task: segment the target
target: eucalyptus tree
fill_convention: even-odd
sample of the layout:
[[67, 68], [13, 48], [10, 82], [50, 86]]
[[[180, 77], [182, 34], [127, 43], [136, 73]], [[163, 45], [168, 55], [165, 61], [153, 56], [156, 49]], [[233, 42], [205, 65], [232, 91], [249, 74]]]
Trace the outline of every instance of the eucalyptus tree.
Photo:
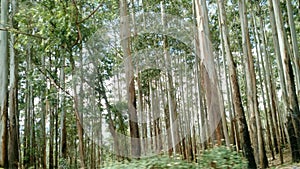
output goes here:
[[297, 88], [296, 87], [299, 95], [300, 87], [300, 60], [299, 49], [295, 24], [293, 12], [293, 7], [291, 1], [292, 0], [286, 0], [286, 4], [287, 8], [288, 18], [290, 30], [292, 45], [292, 53], [294, 54], [291, 54], [294, 62], [295, 68], [294, 67], [295, 73], [295, 77]]
[[126, 84], [127, 88], [128, 106], [130, 131], [131, 139], [131, 156], [139, 158], [141, 154], [141, 148], [139, 131], [137, 114], [136, 101], [136, 100], [133, 71], [131, 52], [130, 45], [130, 33], [128, 13], [127, 1], [125, 0], [120, 0], [120, 7], [121, 25], [120, 29], [121, 35], [120, 34], [121, 44], [124, 53], [124, 57], [126, 76], [127, 81]]
[[8, 0], [1, 0], [1, 11], [0, 28], [4, 28], [0, 31], [0, 61], [1, 59], [0, 66], [0, 78], [1, 82], [0, 89], [0, 113], [1, 117], [0, 124], [0, 138], [1, 136], [0, 143], [0, 166], [3, 167], [8, 167], [8, 156], [7, 152], [8, 144], [8, 139], [7, 135], [8, 135], [7, 127], [8, 109], [7, 104], [8, 106], [8, 99], [7, 95], [8, 89], [8, 64], [8, 34], [6, 30], [2, 30], [5, 29], [8, 25]]
[[251, 134], [254, 150], [255, 155], [257, 163], [261, 166], [259, 167], [264, 168], [268, 167], [268, 161], [266, 155], [265, 147], [263, 137], [262, 129], [260, 111], [259, 113], [257, 94], [256, 81], [256, 75], [254, 67], [254, 58], [252, 54], [252, 50], [250, 42], [250, 37], [248, 27], [248, 21], [246, 8], [246, 4], [244, 0], [239, 0], [240, 21], [241, 23], [243, 42], [243, 53], [245, 60], [246, 71], [247, 87], [247, 100], [249, 109], [250, 117], [250, 124]]
[[[9, 164], [9, 168], [18, 168], [19, 164], [19, 128], [18, 97], [17, 92], [18, 94], [18, 63], [14, 45], [15, 43], [15, 36], [12, 32], [10, 35], [10, 46], [9, 44], [10, 52], [10, 75], [9, 80], [10, 78], [9, 105], [9, 132], [8, 130], [9, 136], [8, 156]], [[15, 0], [11, 0], [11, 6], [12, 12], [10, 18], [10, 24], [14, 27], [16, 24], [14, 18], [14, 16], [17, 11], [17, 5]]]
[[234, 109], [238, 115], [239, 132], [242, 133], [241, 140], [242, 149], [245, 155], [248, 160], [248, 168], [257, 168], [253, 153], [253, 150], [251, 146], [250, 136], [243, 106], [240, 92], [240, 88], [238, 82], [238, 78], [236, 70], [236, 65], [233, 59], [232, 53], [230, 47], [230, 39], [227, 26], [227, 21], [226, 17], [225, 6], [223, 1], [219, 0], [218, 3], [219, 15], [221, 24], [222, 36], [225, 48], [225, 52], [228, 63], [228, 66], [229, 70], [232, 94]]
[[287, 104], [285, 106], [286, 111], [288, 112], [287, 116], [291, 116], [288, 118], [292, 124], [288, 126], [291, 148], [293, 161], [299, 161], [300, 159], [299, 148], [300, 150], [300, 138], [299, 140], [300, 132], [300, 128], [299, 130], [300, 123], [299, 119], [300, 115], [299, 105], [296, 92], [295, 84], [295, 77], [293, 71], [292, 63], [290, 54], [288, 50], [289, 46], [287, 44], [287, 40], [286, 33], [283, 27], [282, 19], [282, 15], [280, 9], [280, 5], [278, 0], [271, 0], [273, 1], [268, 3], [272, 3], [274, 7], [274, 12], [276, 25], [276, 29], [278, 36], [278, 40], [280, 52], [284, 65], [284, 69], [280, 71], [284, 71], [285, 78], [287, 91], [288, 100], [286, 100]]

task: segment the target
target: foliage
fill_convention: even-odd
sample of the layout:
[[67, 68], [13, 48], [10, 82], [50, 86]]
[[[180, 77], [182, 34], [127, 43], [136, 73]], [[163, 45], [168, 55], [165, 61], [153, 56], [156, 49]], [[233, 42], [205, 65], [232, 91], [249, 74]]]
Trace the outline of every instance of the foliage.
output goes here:
[[157, 169], [174, 168], [189, 169], [197, 168], [197, 165], [192, 163], [189, 163], [183, 160], [180, 160], [180, 157], [173, 159], [170, 158], [166, 156], [156, 156], [154, 157], [144, 158], [140, 160], [136, 160], [121, 162], [108, 164], [103, 168], [108, 169], [118, 169], [127, 168], [146, 169]]
[[224, 146], [219, 146], [221, 147], [213, 148], [215, 149], [206, 150], [203, 154], [200, 159], [200, 168], [209, 168], [213, 165], [217, 166], [215, 167], [218, 168], [229, 168], [236, 169], [243, 168], [247, 168], [247, 161], [242, 157], [243, 156], [235, 151], [234, 151], [229, 148]]
[[247, 168], [247, 161], [238, 153], [225, 146], [221, 146], [209, 150], [205, 150], [205, 152], [201, 155], [199, 163], [190, 163], [184, 160], [181, 160], [181, 157], [171, 158], [164, 156], [159, 156], [144, 158], [140, 160], [136, 160], [120, 162], [114, 163], [116, 162], [107, 163], [104, 168], [109, 169], [133, 168], [146, 169], [155, 169], [176, 168], [180, 168], [184, 169], [185, 168], [189, 169], [206, 168], [211, 168], [214, 166], [217, 168], [229, 168], [234, 169]]

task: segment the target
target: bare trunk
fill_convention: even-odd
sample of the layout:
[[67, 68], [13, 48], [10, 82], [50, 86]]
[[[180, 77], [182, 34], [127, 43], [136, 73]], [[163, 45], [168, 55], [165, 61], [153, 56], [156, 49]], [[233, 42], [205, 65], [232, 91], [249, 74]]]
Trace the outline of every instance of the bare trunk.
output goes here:
[[[172, 149], [176, 148], [173, 150], [173, 154], [175, 157], [175, 154], [180, 154], [181, 150], [180, 141], [179, 130], [179, 126], [177, 118], [178, 118], [176, 108], [177, 104], [175, 90], [173, 83], [173, 75], [171, 69], [171, 63], [172, 61], [169, 52], [169, 48], [168, 39], [164, 34], [163, 39], [163, 49], [165, 64], [165, 66], [167, 70], [166, 74], [167, 88], [167, 98], [170, 123], [170, 128], [167, 128], [167, 130], [171, 130], [172, 148]], [[167, 26], [167, 21], [165, 17], [164, 6], [163, 2], [161, 2], [161, 9], [163, 29], [165, 29], [166, 24]]]
[[[276, 21], [278, 37], [280, 52], [281, 55], [283, 60], [285, 73], [285, 79], [287, 83], [288, 95], [289, 100], [288, 101], [287, 112], [289, 112], [289, 115], [293, 115], [291, 119], [293, 124], [294, 132], [296, 136], [294, 137], [292, 132], [289, 133], [291, 145], [292, 157], [293, 161], [296, 162], [300, 161], [300, 152], [299, 154], [300, 146], [300, 138], [299, 140], [300, 134], [300, 119], [299, 121], [300, 115], [299, 105], [298, 102], [296, 92], [294, 76], [292, 68], [292, 62], [291, 64], [290, 54], [288, 53], [288, 49], [286, 36], [284, 31], [283, 28], [282, 18], [280, 10], [280, 5], [278, 0], [272, 0], [274, 7], [275, 21]], [[290, 129], [287, 130], [291, 131]], [[292, 140], [295, 139], [297, 140]]]
[[291, 0], [286, 0], [288, 16], [288, 19], [291, 33], [292, 47], [293, 45], [292, 49], [294, 57], [293, 57], [295, 65], [295, 76], [298, 93], [299, 95], [300, 93], [300, 61], [299, 50], [298, 45], [297, 36], [294, 19], [293, 16], [293, 11], [292, 7]]
[[138, 121], [136, 103], [135, 88], [133, 70], [132, 59], [131, 55], [130, 42], [130, 36], [129, 17], [127, 14], [127, 1], [125, 0], [120, 0], [120, 4], [121, 26], [120, 30], [121, 34], [120, 36], [121, 40], [121, 44], [124, 54], [125, 69], [127, 82], [126, 84], [127, 90], [128, 105], [129, 117], [129, 124], [131, 140], [131, 156], [137, 158], [139, 158], [141, 154], [141, 146], [139, 132]]
[[[7, 41], [8, 43], [8, 38], [7, 31], [0, 31], [0, 61], [1, 59], [0, 66], [0, 79], [1, 83], [0, 90], [0, 117], [1, 115], [0, 122], [0, 167], [8, 167], [7, 150], [8, 145], [7, 142], [7, 127], [8, 109], [7, 105], [8, 101], [7, 93], [8, 79], [8, 46]], [[6, 0], [1, 0], [1, 20], [0, 28], [1, 28], [5, 29], [5, 25], [7, 25], [8, 15], [8, 1]]]
[[260, 117], [260, 113], [258, 109], [257, 91], [256, 86], [256, 78], [254, 66], [254, 59], [252, 55], [251, 48], [249, 33], [248, 28], [248, 23], [246, 7], [245, 0], [239, 0], [239, 8], [241, 24], [242, 29], [243, 45], [243, 52], [245, 60], [246, 71], [247, 87], [247, 98], [250, 116], [250, 127], [252, 134], [252, 140], [257, 163], [259, 163], [261, 168], [265, 168], [268, 167], [268, 163], [265, 150], [262, 131], [261, 121]]
[[60, 80], [62, 89], [60, 91], [60, 107], [61, 113], [60, 124], [61, 122], [60, 127], [61, 131], [60, 136], [60, 157], [64, 159], [68, 158], [67, 157], [67, 137], [66, 120], [65, 106], [64, 101], [65, 103], [64, 91], [63, 91], [65, 88], [65, 75], [64, 70], [65, 64], [65, 60], [66, 59], [62, 58], [63, 59], [61, 67], [60, 76]]
[[[81, 168], [85, 168], [84, 151], [83, 133], [82, 118], [82, 117], [79, 111], [80, 111], [80, 106], [77, 88], [75, 81], [73, 81], [74, 100], [74, 111], [76, 122], [77, 132], [79, 139], [79, 148], [80, 162]], [[71, 63], [72, 69], [72, 76], [75, 77], [76, 70], [75, 69], [75, 62], [73, 56], [70, 56]], [[82, 82], [78, 82], [80, 83]], [[81, 85], [83, 84], [79, 84]]]
[[[15, 39], [14, 34], [10, 34], [11, 38], [10, 53], [10, 81], [9, 102], [9, 143], [8, 152], [9, 168], [18, 168], [19, 162], [19, 132], [19, 126], [18, 111], [18, 107], [17, 92], [18, 94], [17, 77], [18, 63], [16, 58], [13, 44], [15, 43]], [[12, 1], [13, 12], [12, 16], [13, 18], [16, 8], [16, 4], [15, 0]], [[11, 22], [13, 26], [13, 19], [11, 19]]]
[[230, 79], [232, 86], [232, 97], [234, 105], [234, 109], [238, 116], [237, 118], [239, 126], [239, 131], [241, 135], [241, 141], [242, 149], [245, 155], [248, 160], [248, 168], [257, 168], [253, 153], [253, 150], [251, 146], [250, 137], [246, 120], [244, 109], [243, 109], [238, 80], [236, 69], [236, 65], [233, 59], [232, 54], [230, 50], [230, 42], [228, 34], [227, 24], [225, 9], [223, 1], [219, 0], [218, 2], [219, 6], [221, 21], [222, 34], [225, 47], [226, 56], [227, 58], [230, 77]]

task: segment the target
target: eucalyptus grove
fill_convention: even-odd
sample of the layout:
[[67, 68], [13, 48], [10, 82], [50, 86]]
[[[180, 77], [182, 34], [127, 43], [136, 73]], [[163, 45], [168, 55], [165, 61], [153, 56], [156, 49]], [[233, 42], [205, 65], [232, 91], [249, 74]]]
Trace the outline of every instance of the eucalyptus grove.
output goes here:
[[[127, 167], [131, 164], [139, 167], [170, 168], [188, 167], [193, 168], [262, 168], [273, 167], [275, 163], [288, 163], [291, 155], [291, 161], [299, 163], [300, 155], [299, 66], [299, 0], [273, 0], [252, 2], [246, 0], [230, 1], [181, 0], [167, 1], [121, 0], [108, 1], [74, 0], [68, 1], [44, 0], [24, 2], [1, 0], [0, 47], [0, 167], [9, 168], [86, 168]], [[167, 159], [177, 162], [159, 161]]]

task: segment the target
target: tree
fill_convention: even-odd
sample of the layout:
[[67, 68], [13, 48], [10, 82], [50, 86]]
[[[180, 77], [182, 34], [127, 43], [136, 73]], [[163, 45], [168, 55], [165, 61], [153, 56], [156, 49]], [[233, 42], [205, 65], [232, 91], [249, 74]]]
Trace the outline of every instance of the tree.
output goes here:
[[[9, 104], [9, 141], [8, 152], [9, 168], [18, 168], [19, 164], [19, 131], [18, 100], [18, 94], [17, 96], [18, 90], [18, 85], [17, 87], [18, 81], [18, 75], [17, 77], [18, 71], [18, 63], [16, 58], [14, 45], [15, 43], [15, 38], [14, 34], [11, 34], [10, 37], [10, 79]], [[11, 3], [12, 8], [11, 21], [11, 25], [15, 25], [14, 20], [13, 18], [16, 12], [16, 9], [17, 5], [15, 0], [12, 0]]]
[[300, 115], [299, 105], [296, 92], [295, 83], [295, 77], [293, 73], [292, 62], [291, 64], [290, 54], [288, 51], [287, 41], [286, 34], [283, 28], [282, 18], [280, 10], [279, 1], [277, 0], [272, 0], [272, 1], [274, 8], [275, 22], [276, 20], [278, 39], [281, 58], [282, 56], [282, 60], [283, 58], [285, 78], [287, 87], [288, 99], [288, 103], [286, 106], [287, 111], [289, 116], [292, 115], [291, 119], [293, 124], [288, 127], [293, 127], [293, 129], [287, 129], [292, 132], [289, 133], [291, 145], [292, 157], [294, 162], [296, 162], [300, 161], [300, 156], [299, 152], [300, 146], [300, 138], [299, 140], [300, 132], [300, 128], [299, 130], [300, 123], [299, 119]]
[[231, 81], [233, 95], [232, 96], [233, 101], [234, 109], [238, 115], [239, 132], [242, 133], [241, 140], [242, 149], [245, 155], [248, 160], [248, 168], [257, 168], [253, 153], [253, 150], [251, 146], [250, 135], [249, 133], [247, 124], [245, 114], [242, 103], [239, 84], [238, 83], [238, 79], [236, 71], [236, 65], [233, 59], [233, 58], [230, 47], [230, 40], [228, 35], [227, 22], [224, 4], [223, 1], [219, 0], [218, 3], [220, 19], [221, 24], [222, 36], [224, 43], [226, 56], [227, 58], [230, 77], [230, 83]]
[[[0, 124], [0, 167], [8, 167], [7, 150], [8, 145], [7, 138], [8, 133], [7, 129], [8, 107], [7, 86], [8, 88], [8, 34], [6, 30], [0, 30], [0, 61], [1, 59], [0, 66], [0, 79], [1, 83], [0, 88], [0, 116], [1, 114]], [[8, 1], [6, 0], [1, 0], [1, 22], [0, 28], [5, 29], [5, 28], [8, 24]]]
[[135, 88], [133, 72], [132, 59], [131, 55], [130, 42], [130, 37], [129, 18], [127, 14], [127, 1], [125, 0], [120, 0], [120, 7], [121, 25], [120, 29], [121, 34], [120, 36], [121, 40], [121, 44], [124, 54], [125, 69], [127, 82], [126, 81], [127, 93], [128, 102], [129, 124], [130, 128], [131, 144], [131, 153], [132, 157], [134, 157], [139, 158], [141, 154], [141, 148], [139, 132], [137, 113], [136, 101]]
[[292, 47], [295, 69], [295, 75], [296, 83], [298, 91], [300, 91], [300, 57], [299, 53], [298, 42], [296, 34], [295, 24], [293, 15], [293, 11], [292, 7], [291, 0], [286, 0], [286, 4], [287, 8], [288, 18], [290, 30], [291, 35]]

